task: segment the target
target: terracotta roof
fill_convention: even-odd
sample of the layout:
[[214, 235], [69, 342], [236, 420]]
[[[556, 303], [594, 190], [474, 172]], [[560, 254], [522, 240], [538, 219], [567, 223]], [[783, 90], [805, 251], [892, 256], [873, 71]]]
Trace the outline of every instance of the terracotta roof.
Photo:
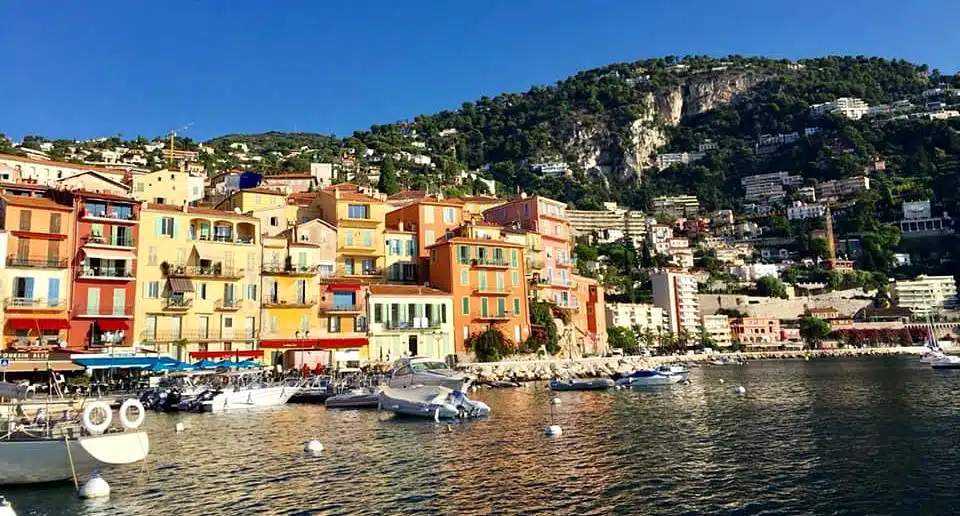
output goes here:
[[46, 209], [69, 212], [73, 211], [73, 207], [60, 204], [46, 197], [33, 197], [10, 195], [0, 196], [9, 205], [41, 209]]
[[339, 183], [324, 188], [323, 191], [332, 191], [336, 189], [343, 190], [351, 190], [355, 191], [359, 190], [359, 186], [355, 184], [347, 182]]
[[237, 191], [236, 193], [249, 193], [268, 194], [282, 196], [286, 196], [286, 194], [277, 190], [261, 187], [256, 187], [254, 188], [242, 189]]
[[469, 196], [461, 198], [464, 202], [485, 203], [506, 203], [506, 201], [496, 197], [484, 196]]
[[123, 170], [109, 169], [81, 164], [79, 164], [32, 158], [5, 154], [0, 154], [0, 159], [8, 159], [52, 166], [89, 171], [94, 171], [114, 175], [122, 172]]
[[84, 190], [75, 190], [70, 192], [82, 198], [93, 198], [128, 202], [133, 203], [137, 203], [138, 201], [132, 197], [106, 193], [93, 192]]
[[418, 190], [409, 191], [399, 192], [388, 197], [387, 200], [389, 201], [412, 200], [422, 199], [427, 197], [427, 192]]
[[341, 191], [339, 200], [364, 201], [382, 203], [383, 201], [368, 195], [349, 191]]
[[411, 296], [451, 296], [451, 294], [440, 290], [424, 286], [410, 285], [395, 285], [373, 284], [369, 288], [371, 295]]

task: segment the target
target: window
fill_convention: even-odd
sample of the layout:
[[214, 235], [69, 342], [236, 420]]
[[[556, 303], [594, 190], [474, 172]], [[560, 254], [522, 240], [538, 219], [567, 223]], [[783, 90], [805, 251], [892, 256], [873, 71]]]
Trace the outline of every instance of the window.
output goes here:
[[426, 230], [424, 234], [424, 238], [426, 243], [426, 245], [430, 245], [434, 244], [436, 240], [435, 233], [433, 230]]
[[415, 256], [417, 253], [417, 244], [416, 240], [408, 240], [407, 243], [406, 252], [406, 256]]
[[347, 231], [345, 234], [345, 246], [350, 247], [352, 247], [354, 242], [354, 232], [352, 231]]
[[198, 319], [198, 333], [201, 338], [209, 338], [209, 316], [200, 316]]
[[305, 314], [302, 314], [300, 319], [300, 323], [299, 328], [301, 332], [305, 332], [309, 331], [309, 316]]
[[463, 297], [462, 300], [462, 314], [465, 315], [469, 315], [470, 313], [470, 308], [469, 297]]
[[59, 305], [60, 282], [59, 278], [48, 278], [48, 292], [47, 296], [48, 300], [48, 306], [54, 307]]
[[480, 271], [478, 272], [479, 280], [479, 290], [483, 291], [487, 289], [487, 275], [486, 271]]
[[530, 213], [529, 205], [528, 204], [524, 204], [523, 207], [523, 213], [524, 217], [529, 217]]
[[515, 316], [519, 316], [520, 312], [520, 299], [518, 298], [514, 298], [513, 301], [513, 312]]
[[455, 212], [454, 208], [443, 208], [443, 219], [444, 223], [449, 225], [455, 223]]
[[224, 316], [223, 319], [223, 327], [226, 329], [232, 329], [233, 327], [233, 319], [232, 317]]
[[100, 312], [100, 289], [98, 286], [93, 288], [89, 288], [87, 292], [87, 314], [94, 315], [98, 315]]
[[144, 192], [145, 186], [143, 182], [139, 182], [137, 183], [136, 184], [136, 191], [139, 192]]
[[49, 228], [49, 233], [54, 234], [59, 234], [61, 230], [61, 214], [57, 213], [53, 213], [50, 217]]
[[353, 307], [355, 304], [355, 292], [333, 292], [333, 306], [336, 308], [349, 307]]
[[374, 306], [374, 323], [383, 323], [383, 304], [377, 302]]
[[113, 292], [113, 315], [125, 315], [126, 295], [126, 290], [123, 288], [115, 288]]
[[255, 301], [257, 300], [257, 284], [247, 284], [247, 293], [246, 297], [250, 300]]
[[269, 328], [271, 333], [276, 333], [278, 329], [278, 317], [276, 316], [272, 316], [270, 320], [270, 326]]
[[493, 248], [493, 258], [494, 262], [498, 264], [505, 263], [504, 254], [504, 250], [501, 248]]
[[19, 220], [19, 230], [24, 231], [31, 231], [31, 222], [32, 214], [31, 210], [21, 210]]
[[199, 286], [198, 295], [199, 299], [206, 300], [207, 298], [207, 284], [205, 283], [200, 283]]
[[470, 255], [468, 246], [457, 246], [458, 256], [458, 260], [460, 264], [468, 264]]
[[443, 324], [447, 323], [447, 316], [446, 305], [441, 303], [440, 308], [440, 320]]
[[171, 217], [164, 217], [160, 219], [160, 236], [164, 236], [168, 237], [173, 238], [174, 234], [174, 219]]
[[423, 206], [424, 214], [424, 218], [423, 222], [426, 224], [431, 224], [435, 222], [435, 217], [434, 219], [435, 211], [435, 207], [428, 205]]
[[279, 222], [278, 218], [279, 217], [273, 216], [269, 218], [269, 222], [270, 226], [275, 227], [279, 226]]
[[481, 298], [481, 316], [483, 317], [487, 317], [488, 315], [488, 299], [486, 298]]
[[330, 316], [328, 319], [328, 333], [340, 333], [340, 316]]
[[348, 218], [360, 219], [364, 219], [368, 218], [368, 205], [348, 205]]
[[519, 276], [519, 272], [517, 271], [512, 271], [512, 286], [516, 287], [520, 285]]
[[146, 284], [146, 288], [145, 297], [151, 299], [157, 299], [159, 296], [159, 281], [151, 281]]
[[460, 283], [463, 287], [469, 284], [469, 272], [467, 268], [463, 268], [462, 270], [461, 268], [460, 279]]
[[505, 306], [506, 304], [506, 300], [502, 298], [498, 298], [500, 299], [497, 299], [497, 315], [501, 317], [505, 316], [505, 312], [506, 310]]
[[372, 239], [373, 239], [373, 235], [372, 231], [366, 230], [361, 232], [363, 246], [368, 248], [373, 246]]
[[365, 316], [357, 316], [354, 322], [354, 332], [360, 333], [367, 331], [367, 320]]
[[517, 267], [518, 265], [518, 251], [515, 249], [511, 249], [511, 266], [513, 267]]
[[505, 276], [503, 272], [497, 272], [496, 275], [496, 287], [498, 292], [501, 292], [505, 290], [504, 281], [504, 276]]

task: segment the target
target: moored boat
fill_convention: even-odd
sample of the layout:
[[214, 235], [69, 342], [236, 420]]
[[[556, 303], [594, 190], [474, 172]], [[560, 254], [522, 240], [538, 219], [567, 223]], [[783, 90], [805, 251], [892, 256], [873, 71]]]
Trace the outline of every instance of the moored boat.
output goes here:
[[617, 380], [616, 384], [623, 387], [632, 387], [663, 386], [677, 384], [687, 379], [683, 374], [672, 374], [671, 372], [658, 369], [641, 369], [627, 376]]
[[931, 367], [934, 369], [960, 369], [960, 357], [952, 355], [944, 355], [944, 357], [935, 361], [931, 362]]
[[289, 399], [288, 403], [324, 403], [335, 394], [332, 383], [329, 377], [323, 376], [315, 376], [306, 380], [295, 394]]
[[602, 379], [571, 379], [565, 380], [559, 379], [555, 379], [550, 382], [550, 389], [554, 391], [578, 391], [605, 390], [615, 386], [615, 382], [610, 379], [604, 378]]
[[363, 389], [356, 389], [333, 396], [326, 399], [325, 403], [328, 408], [376, 408], [380, 402], [379, 392], [371, 389], [361, 388]]
[[490, 414], [490, 408], [485, 403], [469, 399], [462, 391], [455, 391], [442, 386], [414, 386], [416, 387], [400, 388], [384, 387], [380, 393], [380, 409], [402, 415], [433, 419], [470, 418], [486, 416]]
[[300, 389], [299, 379], [280, 383], [268, 383], [262, 380], [262, 375], [254, 373], [226, 373], [213, 380], [210, 388], [204, 392], [199, 394], [192, 400], [181, 403], [180, 409], [204, 412], [220, 412], [232, 410], [283, 405]]
[[443, 361], [434, 358], [419, 356], [400, 358], [393, 365], [387, 385], [393, 388], [407, 388], [415, 386], [442, 386], [454, 391], [465, 391], [473, 378], [450, 368]]

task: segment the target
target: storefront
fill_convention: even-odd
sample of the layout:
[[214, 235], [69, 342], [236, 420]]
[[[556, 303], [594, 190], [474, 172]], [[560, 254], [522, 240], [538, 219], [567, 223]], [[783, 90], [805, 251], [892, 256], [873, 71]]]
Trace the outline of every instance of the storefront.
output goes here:
[[288, 339], [269, 339], [261, 340], [260, 346], [268, 358], [268, 363], [273, 366], [280, 365], [286, 370], [301, 370], [304, 366], [313, 369], [319, 364], [326, 368], [340, 369], [359, 368], [367, 350], [368, 342], [367, 337], [353, 337], [349, 338]]

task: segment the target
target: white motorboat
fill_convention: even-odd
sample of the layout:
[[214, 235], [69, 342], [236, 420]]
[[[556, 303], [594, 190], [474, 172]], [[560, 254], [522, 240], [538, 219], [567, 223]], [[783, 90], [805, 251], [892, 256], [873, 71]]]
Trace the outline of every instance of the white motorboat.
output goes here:
[[262, 375], [255, 373], [228, 373], [222, 375], [213, 381], [213, 386], [205, 392], [198, 395], [192, 400], [182, 403], [180, 408], [184, 410], [191, 410], [203, 412], [220, 412], [231, 410], [283, 405], [301, 389], [299, 380], [281, 383], [267, 383], [262, 380]]
[[672, 364], [666, 364], [659, 366], [656, 370], [661, 374], [679, 376], [681, 377], [680, 381], [684, 381], [688, 379], [689, 374], [689, 370], [685, 367], [680, 365]]
[[483, 402], [468, 399], [464, 393], [441, 386], [413, 386], [415, 387], [399, 388], [384, 387], [380, 393], [380, 409], [402, 415], [427, 418], [437, 420], [441, 419], [482, 417], [490, 414], [490, 408]]
[[952, 355], [944, 355], [944, 357], [935, 361], [931, 362], [931, 367], [934, 369], [960, 369], [960, 357]]
[[393, 365], [387, 385], [394, 388], [406, 388], [419, 385], [428, 386], [442, 386], [454, 391], [465, 391], [473, 378], [450, 368], [441, 360], [429, 357], [415, 356], [398, 359]]
[[[122, 404], [117, 420], [120, 425], [112, 425], [115, 419], [109, 405], [102, 401], [84, 401], [79, 418], [67, 410], [60, 419], [51, 419], [45, 410], [39, 411], [33, 420], [11, 419], [7, 421], [5, 434], [0, 435], [0, 485], [50, 482], [71, 479], [74, 473], [87, 475], [96, 467], [136, 463], [145, 459], [149, 452], [150, 444], [147, 433], [137, 430], [145, 418], [146, 412], [139, 400], [129, 399]], [[17, 385], [4, 383], [0, 387], [0, 396], [13, 399], [23, 399]], [[136, 409], [136, 416], [130, 417], [130, 408]]]
[[683, 382], [687, 377], [683, 374], [674, 374], [668, 371], [657, 369], [641, 369], [628, 376], [618, 379], [616, 384], [623, 387], [633, 387], [662, 386], [671, 385]]
[[328, 408], [376, 408], [379, 403], [379, 392], [375, 390], [366, 388], [355, 389], [327, 398], [325, 403]]
[[937, 350], [932, 350], [925, 351], [920, 357], [920, 362], [922, 363], [931, 364], [937, 361], [942, 360], [948, 356], [941, 351]]

